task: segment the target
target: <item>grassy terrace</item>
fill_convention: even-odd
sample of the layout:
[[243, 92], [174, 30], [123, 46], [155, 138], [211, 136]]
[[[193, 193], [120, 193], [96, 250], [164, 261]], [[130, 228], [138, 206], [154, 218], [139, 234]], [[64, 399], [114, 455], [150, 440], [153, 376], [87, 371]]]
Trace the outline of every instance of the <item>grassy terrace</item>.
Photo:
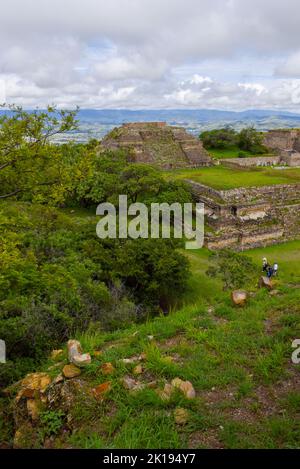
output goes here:
[[233, 169], [220, 166], [214, 166], [214, 167], [195, 169], [173, 170], [166, 173], [168, 177], [179, 179], [189, 179], [212, 187], [216, 189], [223, 189], [223, 190], [241, 187], [247, 187], [280, 184], [291, 184], [300, 183], [300, 168], [282, 169], [284, 170], [270, 168], [240, 169]]
[[[231, 158], [235, 158], [239, 157], [239, 153], [241, 152], [241, 148], [240, 150], [237, 146], [235, 147], [224, 149], [209, 149], [208, 151], [210, 155], [214, 158], [219, 159]], [[243, 154], [248, 157], [254, 157], [269, 156], [273, 156], [273, 154], [272, 153], [268, 154], [262, 154], [264, 155], [258, 154], [254, 154], [248, 151], [242, 151]]]

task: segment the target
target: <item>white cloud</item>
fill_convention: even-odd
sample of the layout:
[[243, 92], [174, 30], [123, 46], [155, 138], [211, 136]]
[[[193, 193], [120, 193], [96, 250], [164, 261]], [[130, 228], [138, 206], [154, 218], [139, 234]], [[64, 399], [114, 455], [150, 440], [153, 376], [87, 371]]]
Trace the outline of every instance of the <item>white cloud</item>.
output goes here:
[[275, 74], [282, 77], [296, 77], [300, 78], [300, 51], [297, 51], [297, 52], [290, 55], [285, 62], [279, 65], [275, 70]]
[[298, 0], [226, 0], [90, 0], [2, 0], [0, 14], [0, 80], [5, 83], [7, 100], [28, 106], [44, 105], [49, 102], [61, 105], [79, 105], [83, 107], [144, 107], [212, 107], [240, 109], [248, 107], [298, 109], [300, 66], [300, 30], [299, 26], [300, 4]]

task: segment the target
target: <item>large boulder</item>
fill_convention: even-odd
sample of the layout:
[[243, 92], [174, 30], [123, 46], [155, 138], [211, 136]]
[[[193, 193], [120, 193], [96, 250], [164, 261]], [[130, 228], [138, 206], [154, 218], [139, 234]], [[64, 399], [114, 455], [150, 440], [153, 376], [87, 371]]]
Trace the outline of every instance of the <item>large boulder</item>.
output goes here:
[[240, 306], [244, 306], [248, 298], [248, 294], [246, 291], [242, 290], [236, 290], [231, 293], [231, 298], [234, 304]]

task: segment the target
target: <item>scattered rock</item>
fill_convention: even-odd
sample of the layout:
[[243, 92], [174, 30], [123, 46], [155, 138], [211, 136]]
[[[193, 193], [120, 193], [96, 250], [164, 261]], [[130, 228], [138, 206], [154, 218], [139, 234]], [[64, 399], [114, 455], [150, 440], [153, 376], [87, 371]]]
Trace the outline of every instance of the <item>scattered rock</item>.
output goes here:
[[271, 279], [267, 277], [263, 276], [261, 276], [259, 282], [259, 288], [267, 288], [268, 290], [272, 290], [273, 288], [273, 283]]
[[89, 353], [84, 353], [86, 354], [78, 355], [74, 356], [72, 360], [72, 363], [80, 367], [88, 365], [91, 363], [91, 357]]
[[134, 388], [137, 384], [137, 381], [130, 377], [126, 376], [122, 379], [123, 387], [124, 385], [125, 389], [130, 390]]
[[63, 375], [67, 378], [73, 378], [78, 376], [81, 374], [81, 370], [76, 366], [73, 364], [68, 364], [70, 365], [65, 365], [62, 371], [63, 371]]
[[95, 398], [99, 400], [102, 400], [107, 393], [111, 390], [111, 382], [109, 381], [99, 385], [92, 389], [92, 392]]
[[36, 421], [38, 420], [40, 411], [41, 403], [35, 399], [28, 399], [26, 403], [27, 407], [28, 414], [32, 421]]
[[139, 375], [143, 373], [143, 369], [142, 365], [138, 364], [140, 365], [135, 366], [135, 368], [133, 370], [133, 374], [135, 375]]
[[236, 290], [231, 293], [231, 298], [234, 304], [240, 306], [244, 306], [246, 302], [248, 297], [248, 293], [246, 291], [240, 290]]
[[158, 390], [158, 393], [161, 399], [165, 401], [168, 401], [171, 397], [172, 393], [174, 390], [174, 389], [171, 384], [167, 383], [166, 383], [163, 390]]
[[[47, 405], [51, 408], [59, 408], [65, 412], [68, 423], [70, 423], [71, 417], [69, 414], [70, 409], [77, 403], [79, 397], [86, 399], [90, 396], [92, 399], [91, 391], [90, 387], [88, 383], [79, 378], [75, 377], [74, 379], [67, 379], [55, 385], [51, 384], [47, 390], [46, 394], [47, 398]], [[68, 366], [74, 366], [73, 364]]]
[[64, 379], [64, 377], [62, 373], [61, 373], [53, 380], [53, 384], [57, 384], [63, 381]]
[[69, 340], [67, 345], [68, 347], [68, 355], [69, 361], [75, 365], [79, 366], [83, 366], [87, 365], [91, 363], [91, 357], [89, 353], [87, 353], [83, 354], [80, 342], [76, 340]]
[[37, 394], [37, 397], [40, 393], [44, 393], [47, 388], [51, 382], [51, 377], [46, 373], [29, 373], [21, 382], [21, 388], [16, 397], [16, 403], [23, 397], [28, 398], [34, 398]]
[[124, 387], [124, 388], [132, 392], [136, 392], [141, 390], [145, 388], [145, 384], [141, 383], [138, 381], [128, 376], [126, 376], [122, 379], [122, 383]]
[[189, 414], [187, 410], [183, 408], [176, 408], [174, 412], [174, 416], [176, 424], [180, 425], [184, 425], [187, 423], [189, 416]]
[[280, 293], [280, 291], [278, 290], [271, 290], [269, 293], [270, 296], [278, 296]]
[[173, 388], [177, 388], [178, 389], [184, 394], [187, 399], [192, 399], [196, 397], [196, 394], [191, 382], [189, 381], [184, 381], [179, 378], [176, 378], [172, 380], [171, 384]]
[[149, 335], [147, 336], [150, 341], [151, 341], [155, 338], [154, 337], [153, 335]]
[[132, 356], [134, 357], [120, 359], [120, 361], [124, 363], [125, 364], [133, 364], [139, 361], [143, 361], [146, 360], [147, 357], [145, 352], [143, 352], [138, 356]]
[[59, 350], [53, 350], [51, 353], [51, 359], [55, 361], [61, 358], [64, 352], [62, 349], [57, 349]]
[[136, 356], [131, 358], [126, 358], [119, 360], [125, 364], [132, 364], [137, 362], [138, 360], [139, 362], [139, 357]]
[[101, 366], [101, 370], [104, 375], [106, 375], [113, 374], [115, 370], [114, 365], [113, 367], [112, 363], [108, 362], [109, 363], [105, 363]]

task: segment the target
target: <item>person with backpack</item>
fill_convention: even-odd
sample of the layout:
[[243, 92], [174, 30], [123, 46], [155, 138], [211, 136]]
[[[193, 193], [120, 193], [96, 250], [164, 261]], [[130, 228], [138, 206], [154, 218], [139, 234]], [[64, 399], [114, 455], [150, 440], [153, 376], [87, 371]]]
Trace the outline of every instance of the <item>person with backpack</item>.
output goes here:
[[265, 257], [262, 259], [263, 263], [262, 268], [262, 272], [267, 272], [269, 265], [267, 261], [267, 258]]
[[273, 276], [274, 272], [273, 268], [269, 265], [268, 264], [267, 271], [267, 276], [270, 280], [272, 276]]

